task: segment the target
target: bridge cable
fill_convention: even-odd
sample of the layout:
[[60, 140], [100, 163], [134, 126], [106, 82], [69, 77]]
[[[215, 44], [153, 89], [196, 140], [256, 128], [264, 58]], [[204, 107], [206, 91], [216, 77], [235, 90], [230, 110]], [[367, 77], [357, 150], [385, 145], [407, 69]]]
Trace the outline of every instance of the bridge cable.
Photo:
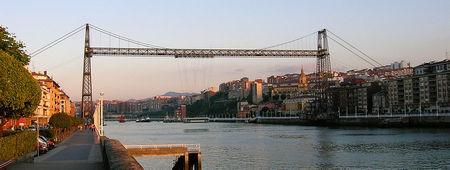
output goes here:
[[282, 45], [288, 44], [299, 40], [307, 37], [317, 33], [317, 31], [316, 31], [314, 32], [313, 32], [309, 34], [305, 35], [301, 37], [297, 38], [296, 39], [281, 43], [277, 44], [262, 48], [260, 49], [268, 49], [281, 46]]
[[345, 46], [334, 39], [332, 37], [328, 36], [328, 38], [329, 38], [344, 48], [360, 58], [365, 61], [369, 64], [373, 66], [373, 67], [377, 67], [376, 66], [364, 58], [348, 48], [348, 47]]
[[328, 32], [335, 36], [337, 38], [341, 40], [347, 44], [351, 47], [355, 49], [359, 52], [366, 56], [368, 58], [381, 66], [383, 66], [382, 64], [371, 57], [360, 50], [351, 44], [340, 37], [332, 32], [328, 30]]
[[35, 51], [31, 53], [30, 54], [30, 58], [32, 58], [36, 56], [50, 48], [58, 44], [63, 41], [79, 32], [84, 29], [85, 25], [83, 25], [73, 30], [57, 39], [51, 42]]
[[89, 25], [95, 30], [105, 34], [119, 39], [122, 40], [133, 43], [133, 44], [140, 45], [145, 47], [156, 48], [166, 48], [161, 46], [146, 43], [135, 40], [119, 35], [106, 30], [98, 27], [94, 25]]

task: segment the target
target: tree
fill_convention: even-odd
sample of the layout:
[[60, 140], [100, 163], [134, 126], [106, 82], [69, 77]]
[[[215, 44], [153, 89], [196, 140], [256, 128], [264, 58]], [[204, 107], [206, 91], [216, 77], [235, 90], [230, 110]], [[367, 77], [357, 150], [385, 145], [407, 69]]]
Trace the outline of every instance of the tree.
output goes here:
[[280, 95], [276, 94], [273, 96], [273, 100], [279, 100], [279, 96]]
[[49, 122], [49, 123], [55, 130], [56, 136], [60, 136], [62, 130], [77, 126], [84, 123], [84, 120], [81, 118], [72, 117], [64, 113], [59, 113], [57, 114], [53, 114], [50, 119]]
[[247, 96], [246, 101], [250, 104], [255, 104], [257, 103], [253, 103], [253, 94], [251, 93]]
[[287, 96], [285, 95], [287, 94], [282, 94], [281, 97], [282, 100], [285, 100]]
[[21, 41], [17, 41], [15, 35], [8, 32], [7, 28], [5, 27], [0, 26], [0, 49], [4, 51], [7, 54], [13, 57], [23, 65], [28, 65], [28, 64], [30, 60], [29, 56], [25, 53], [25, 49], [24, 51], [25, 46]]
[[11, 119], [22, 117], [29, 117], [33, 115], [35, 110], [38, 105], [40, 101], [41, 96], [41, 92], [40, 87], [38, 83], [32, 76], [23, 66], [23, 64], [12, 57], [2, 50], [0, 50], [0, 115], [1, 119], [0, 130], [0, 136], [2, 136], [3, 126], [7, 122]]

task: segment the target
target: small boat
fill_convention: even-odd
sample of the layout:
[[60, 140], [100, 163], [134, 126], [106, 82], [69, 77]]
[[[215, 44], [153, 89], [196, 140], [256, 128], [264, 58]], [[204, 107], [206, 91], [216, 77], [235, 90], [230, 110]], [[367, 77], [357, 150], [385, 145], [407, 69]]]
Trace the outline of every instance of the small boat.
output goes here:
[[123, 117], [123, 113], [120, 118], [119, 123], [125, 123], [126, 122], [124, 118]]
[[151, 120], [148, 116], [147, 118], [143, 119], [145, 118], [137, 119], [136, 118], [136, 122], [151, 122]]

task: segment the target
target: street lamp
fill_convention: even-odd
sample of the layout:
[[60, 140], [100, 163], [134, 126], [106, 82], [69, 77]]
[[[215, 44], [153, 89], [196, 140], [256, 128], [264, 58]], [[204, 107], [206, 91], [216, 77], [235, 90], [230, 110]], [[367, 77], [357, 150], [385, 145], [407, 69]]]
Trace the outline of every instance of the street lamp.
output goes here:
[[104, 134], [103, 129], [103, 122], [104, 124], [103, 120], [104, 122], [103, 117], [103, 98], [104, 92], [101, 92], [100, 95], [100, 136], [103, 136], [104, 135], [103, 132]]
[[[39, 118], [48, 118], [48, 116], [43, 115], [45, 116], [40, 115], [36, 116], [33, 117], [36, 117], [36, 124], [37, 124], [36, 128], [37, 138], [35, 139], [40, 140], [38, 139], [40, 135], [39, 134], [39, 128], [40, 130], [39, 125]], [[37, 155], [38, 157], [39, 155], [39, 146], [38, 144]], [[37, 141], [38, 143], [40, 142], [38, 141]]]

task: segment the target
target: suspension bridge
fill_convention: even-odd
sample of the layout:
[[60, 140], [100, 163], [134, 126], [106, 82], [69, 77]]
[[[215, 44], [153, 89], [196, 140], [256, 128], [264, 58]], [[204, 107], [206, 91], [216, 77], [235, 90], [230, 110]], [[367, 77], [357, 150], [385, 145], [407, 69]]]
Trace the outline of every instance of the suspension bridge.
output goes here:
[[[372, 66], [382, 65], [371, 57], [337, 35], [326, 29], [320, 30], [304, 36], [289, 41], [258, 49], [196, 49], [174, 48], [169, 48], [137, 41], [111, 32], [91, 24], [85, 24], [73, 30], [59, 38], [31, 53], [30, 56], [34, 57], [72, 36], [84, 30], [85, 31], [84, 42], [84, 46], [82, 90], [81, 94], [82, 98], [82, 102], [81, 109], [84, 117], [92, 117], [94, 111], [92, 103], [92, 68], [91, 60], [93, 56], [132, 56], [145, 57], [160, 56], [180, 58], [269, 58], [273, 59], [284, 58], [309, 58], [316, 59], [316, 65], [315, 72], [317, 88], [315, 90], [320, 100], [325, 98], [323, 91], [327, 88], [326, 83], [330, 77], [332, 72], [328, 42], [328, 37], [333, 41]], [[119, 47], [110, 47], [96, 46], [92, 45], [90, 32], [93, 30], [110, 37], [109, 39], [114, 38], [119, 40]], [[316, 48], [312, 49], [281, 49], [284, 48], [289, 48], [289, 44], [293, 44], [305, 38], [313, 35], [317, 35]], [[138, 47], [120, 47], [120, 41], [135, 45]], [[331, 38], [328, 33], [333, 36]]]

